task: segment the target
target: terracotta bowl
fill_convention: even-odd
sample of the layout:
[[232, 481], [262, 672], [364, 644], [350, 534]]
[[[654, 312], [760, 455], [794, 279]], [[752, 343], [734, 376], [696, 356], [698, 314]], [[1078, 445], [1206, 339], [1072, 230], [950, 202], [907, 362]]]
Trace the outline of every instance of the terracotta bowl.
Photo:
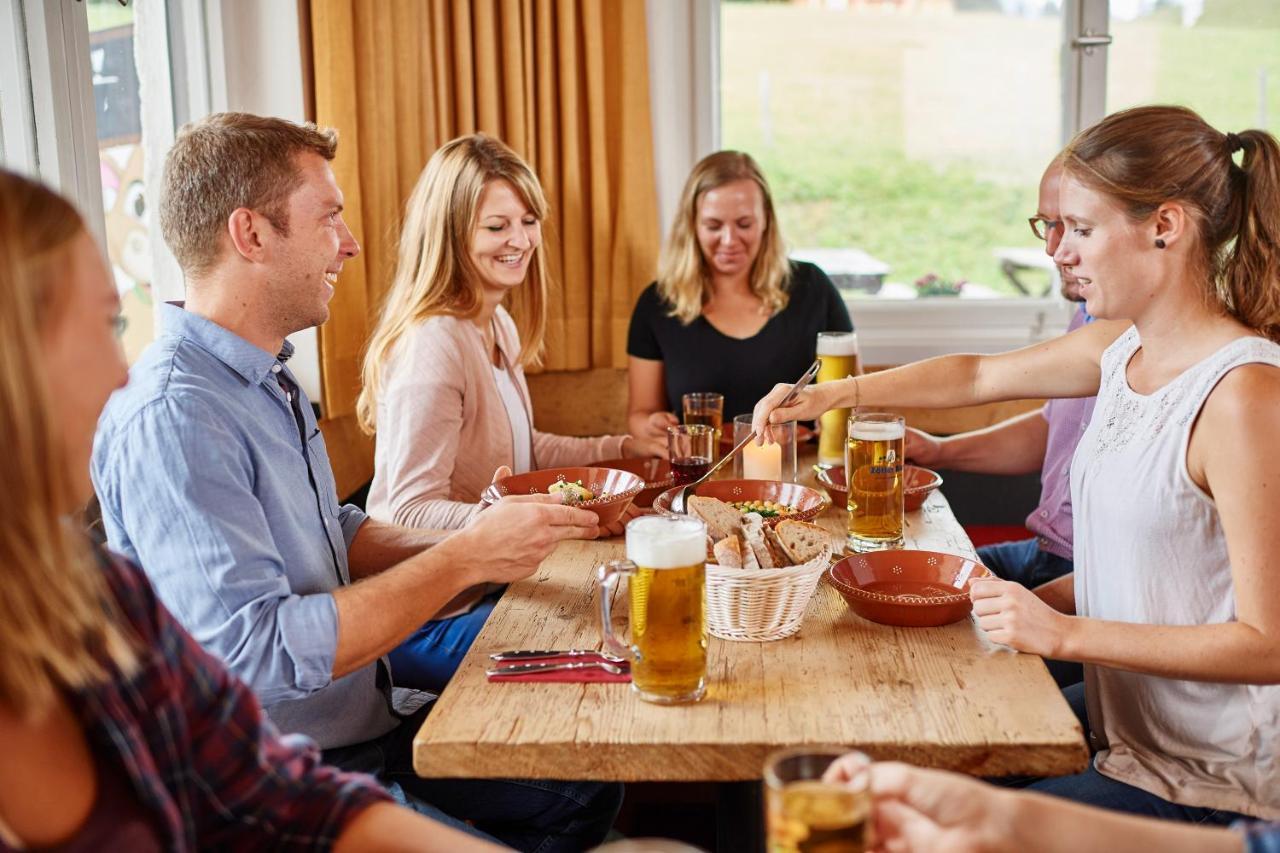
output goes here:
[[674, 481], [669, 461], [656, 457], [642, 459], [636, 458], [607, 460], [596, 463], [595, 467], [615, 469], [635, 474], [644, 480], [644, 488], [634, 499], [634, 505], [641, 507], [650, 507], [661, 492], [673, 487]]
[[618, 520], [637, 495], [643, 490], [645, 483], [641, 477], [631, 472], [603, 467], [567, 467], [540, 470], [506, 477], [490, 485], [481, 495], [482, 502], [492, 504], [504, 496], [518, 494], [545, 494], [550, 486], [561, 480], [572, 482], [581, 481], [583, 486], [597, 495], [604, 495], [577, 505], [598, 515], [601, 525], [610, 524]]
[[887, 550], [848, 556], [832, 565], [826, 575], [827, 580], [845, 599], [851, 609], [865, 619], [884, 624], [907, 627], [941, 626], [966, 618], [972, 609], [968, 588], [972, 581], [993, 576], [984, 566], [972, 559], [937, 552], [914, 550]]
[[[920, 509], [928, 495], [942, 484], [943, 480], [940, 475], [929, 469], [907, 464], [904, 468], [904, 505], [906, 513]], [[847, 507], [848, 498], [845, 468], [841, 465], [819, 471], [816, 478], [830, 496], [833, 503], [842, 508]]]
[[[766, 525], [771, 526], [785, 519], [808, 521], [824, 512], [831, 504], [830, 500], [819, 491], [795, 483], [760, 480], [713, 480], [699, 486], [695, 493], [700, 496], [714, 497], [723, 501], [768, 500], [795, 508], [794, 514], [763, 519]], [[656, 511], [670, 514], [671, 503], [680, 487], [674, 487], [663, 492], [654, 500], [653, 507]]]

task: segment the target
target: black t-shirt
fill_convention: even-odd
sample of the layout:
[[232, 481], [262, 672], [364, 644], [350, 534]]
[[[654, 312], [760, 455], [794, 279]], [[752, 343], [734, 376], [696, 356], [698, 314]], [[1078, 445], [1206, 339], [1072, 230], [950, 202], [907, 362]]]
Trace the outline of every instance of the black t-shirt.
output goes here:
[[727, 426], [735, 415], [750, 413], [756, 403], [779, 382], [795, 382], [815, 359], [817, 333], [823, 331], [852, 331], [853, 327], [844, 302], [827, 276], [814, 264], [792, 261], [787, 308], [773, 316], [755, 336], [741, 340], [721, 333], [701, 315], [686, 327], [669, 314], [670, 308], [659, 295], [655, 282], [640, 295], [630, 322], [627, 350], [632, 357], [664, 361], [667, 407], [680, 416], [682, 394], [693, 392], [718, 392], [725, 396], [724, 420]]

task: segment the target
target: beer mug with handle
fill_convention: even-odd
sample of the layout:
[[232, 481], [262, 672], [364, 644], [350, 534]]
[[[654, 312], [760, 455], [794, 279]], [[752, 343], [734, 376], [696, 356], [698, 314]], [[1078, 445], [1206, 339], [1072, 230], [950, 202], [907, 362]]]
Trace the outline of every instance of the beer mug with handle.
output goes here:
[[[609, 562], [599, 567], [601, 631], [606, 650], [631, 660], [632, 687], [643, 700], [663, 704], [695, 702], [705, 694], [708, 635], [706, 618], [705, 583], [706, 528], [702, 521], [690, 516], [643, 516], [632, 520], [626, 527], [626, 559]], [[628, 576], [631, 643], [624, 643], [613, 631], [611, 601], [619, 577]]]
[[848, 546], [858, 553], [884, 549], [902, 548], [904, 540], [904, 464], [905, 422], [901, 416], [889, 413], [855, 413], [849, 418], [846, 457], [846, 476], [848, 487]]

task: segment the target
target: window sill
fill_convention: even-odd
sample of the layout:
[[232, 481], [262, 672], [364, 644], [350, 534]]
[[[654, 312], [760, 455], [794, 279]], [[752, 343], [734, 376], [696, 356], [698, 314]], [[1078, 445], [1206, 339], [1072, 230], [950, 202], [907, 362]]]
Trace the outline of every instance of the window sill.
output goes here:
[[946, 297], [895, 300], [845, 299], [858, 334], [863, 363], [869, 365], [896, 365], [944, 354], [961, 352], [997, 353], [1033, 344], [1063, 334], [1078, 306], [1059, 298], [963, 299]]

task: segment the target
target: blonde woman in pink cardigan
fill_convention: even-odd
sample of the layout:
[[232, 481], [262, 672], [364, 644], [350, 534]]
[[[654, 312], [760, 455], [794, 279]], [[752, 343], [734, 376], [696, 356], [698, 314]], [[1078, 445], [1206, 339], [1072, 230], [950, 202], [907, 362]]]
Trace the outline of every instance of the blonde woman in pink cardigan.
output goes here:
[[[531, 168], [500, 140], [479, 134], [451, 140], [431, 157], [407, 203], [395, 278], [363, 362], [363, 387], [357, 410], [363, 429], [376, 433], [375, 470], [367, 510], [375, 518], [417, 528], [456, 529], [465, 526], [480, 510], [480, 493], [504, 467], [518, 473], [539, 468], [584, 465], [612, 457], [665, 455], [665, 444], [621, 435], [578, 439], [539, 432], [535, 427], [523, 368], [538, 361], [544, 349], [548, 285], [541, 231], [548, 205]], [[463, 602], [465, 615], [431, 622], [405, 643], [414, 651], [391, 659], [398, 684], [407, 671], [420, 686], [431, 686], [446, 669], [450, 675], [493, 606], [493, 598]], [[422, 663], [442, 660], [446, 665], [428, 673]]]

